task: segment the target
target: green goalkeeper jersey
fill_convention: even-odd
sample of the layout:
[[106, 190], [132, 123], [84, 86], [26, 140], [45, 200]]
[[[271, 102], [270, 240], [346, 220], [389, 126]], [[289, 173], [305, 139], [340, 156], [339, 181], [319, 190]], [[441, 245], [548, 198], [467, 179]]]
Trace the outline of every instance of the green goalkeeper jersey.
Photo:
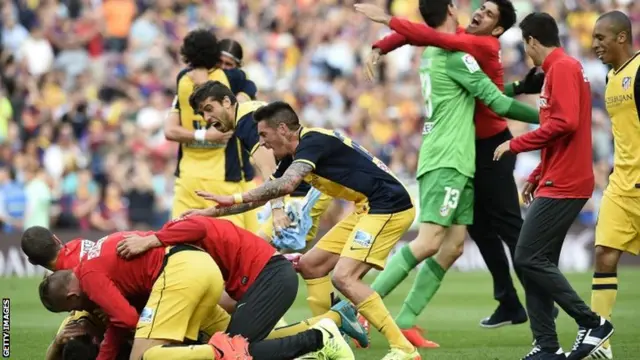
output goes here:
[[475, 132], [474, 121], [475, 99], [481, 100], [495, 112], [501, 115], [507, 114], [515, 101], [501, 94], [502, 93], [480, 68], [473, 56], [462, 52], [450, 52], [439, 48], [428, 47], [423, 52], [419, 71], [425, 105], [425, 121], [423, 129], [423, 140], [420, 151], [417, 173], [418, 177], [432, 170], [442, 168], [451, 168], [468, 177], [473, 177], [475, 172]]

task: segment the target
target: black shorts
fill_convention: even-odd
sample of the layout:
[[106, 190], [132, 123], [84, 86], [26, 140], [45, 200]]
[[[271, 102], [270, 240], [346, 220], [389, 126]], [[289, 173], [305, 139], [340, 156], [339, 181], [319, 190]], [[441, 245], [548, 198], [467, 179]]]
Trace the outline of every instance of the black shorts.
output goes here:
[[298, 287], [298, 276], [290, 262], [283, 255], [276, 255], [271, 258], [252, 285], [237, 303], [235, 311], [231, 316], [230, 322], [227, 331], [228, 335], [242, 335], [250, 342], [259, 341], [265, 339], [292, 305], [297, 295]]

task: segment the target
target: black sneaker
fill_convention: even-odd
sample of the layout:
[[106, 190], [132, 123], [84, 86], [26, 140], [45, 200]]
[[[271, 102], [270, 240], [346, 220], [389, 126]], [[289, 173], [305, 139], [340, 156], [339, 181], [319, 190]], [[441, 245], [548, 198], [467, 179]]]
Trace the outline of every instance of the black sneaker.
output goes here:
[[499, 305], [498, 307], [491, 316], [483, 319], [480, 323], [481, 327], [490, 329], [495, 328], [501, 327], [507, 325], [515, 325], [519, 324], [526, 323], [528, 319], [526, 312], [522, 307], [516, 311], [510, 311]]
[[599, 348], [605, 341], [609, 339], [614, 332], [614, 328], [611, 322], [600, 316], [600, 321], [599, 326], [592, 328], [579, 327], [577, 336], [571, 352], [566, 359], [573, 360], [581, 360], [589, 356]]
[[567, 360], [566, 356], [561, 348], [560, 348], [555, 352], [544, 349], [536, 345], [526, 356], [521, 359], [524, 360]]

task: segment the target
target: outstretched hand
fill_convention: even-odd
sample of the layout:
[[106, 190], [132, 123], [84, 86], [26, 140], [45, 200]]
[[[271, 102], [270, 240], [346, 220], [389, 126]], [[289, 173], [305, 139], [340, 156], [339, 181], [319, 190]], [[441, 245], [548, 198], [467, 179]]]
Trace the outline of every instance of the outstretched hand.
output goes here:
[[388, 25], [391, 19], [391, 15], [387, 14], [383, 8], [373, 4], [358, 3], [354, 5], [354, 9], [358, 12], [361, 13], [370, 19], [371, 21]]
[[225, 195], [219, 195], [213, 194], [203, 191], [198, 190], [197, 189], [196, 194], [200, 197], [207, 200], [216, 202], [217, 203], [217, 207], [227, 207], [235, 204], [233, 196]]

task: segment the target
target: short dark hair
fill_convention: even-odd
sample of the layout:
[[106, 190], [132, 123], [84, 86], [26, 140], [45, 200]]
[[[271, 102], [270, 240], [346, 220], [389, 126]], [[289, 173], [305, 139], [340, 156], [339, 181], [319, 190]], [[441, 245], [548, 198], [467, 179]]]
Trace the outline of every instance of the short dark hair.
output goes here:
[[627, 43], [631, 44], [633, 40], [632, 24], [628, 16], [622, 12], [617, 10], [616, 10], [605, 13], [599, 17], [597, 21], [609, 21], [613, 32], [617, 35], [623, 32], [627, 32]]
[[288, 103], [281, 101], [275, 101], [259, 108], [254, 112], [253, 117], [256, 123], [263, 121], [267, 122], [270, 126], [275, 128], [278, 124], [283, 123], [291, 130], [296, 130], [300, 128], [300, 124], [299, 119], [294, 109]]
[[210, 69], [215, 68], [219, 61], [220, 55], [217, 38], [211, 31], [204, 29], [190, 31], [184, 39], [180, 51], [183, 60], [190, 68], [205, 68]]
[[67, 311], [62, 305], [65, 299], [69, 282], [72, 275], [72, 270], [61, 270], [53, 272], [51, 275], [45, 277], [39, 286], [39, 295], [42, 303], [46, 309], [54, 313]]
[[22, 250], [27, 256], [30, 262], [36, 265], [46, 267], [57, 257], [58, 253], [62, 247], [60, 243], [55, 238], [53, 233], [46, 228], [39, 226], [32, 226], [24, 231], [21, 240], [21, 246]]
[[505, 32], [512, 27], [513, 27], [516, 22], [517, 17], [515, 8], [513, 4], [510, 0], [487, 0], [494, 3], [498, 8], [500, 14], [498, 20], [497, 25], [503, 28]]
[[226, 53], [230, 54], [239, 65], [241, 65], [243, 58], [243, 49], [240, 43], [232, 39], [222, 39], [218, 44], [219, 49], [221, 53]]
[[189, 98], [189, 104], [196, 113], [199, 113], [200, 104], [209, 98], [221, 103], [225, 97], [228, 97], [232, 104], [236, 104], [237, 100], [231, 89], [219, 81], [213, 81], [209, 80], [195, 89]]
[[546, 47], [561, 47], [560, 41], [558, 25], [553, 17], [547, 13], [541, 12], [535, 12], [526, 16], [521, 22], [519, 26], [522, 31], [522, 35], [523, 39], [533, 38], [540, 42], [540, 44]]
[[422, 17], [426, 24], [431, 27], [438, 27], [442, 25], [445, 21], [447, 17], [448, 13], [448, 9], [452, 4], [452, 0], [419, 0], [419, 10]]
[[62, 360], [78, 360], [95, 359], [97, 356], [99, 351], [99, 347], [93, 343], [91, 336], [87, 334], [72, 338], [64, 345], [62, 353]]

